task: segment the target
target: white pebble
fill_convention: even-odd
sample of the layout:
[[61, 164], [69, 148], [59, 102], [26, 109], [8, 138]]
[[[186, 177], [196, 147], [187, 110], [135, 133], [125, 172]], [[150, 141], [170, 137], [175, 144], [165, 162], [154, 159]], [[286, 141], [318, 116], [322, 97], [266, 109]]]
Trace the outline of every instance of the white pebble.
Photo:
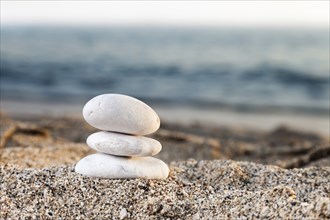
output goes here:
[[104, 94], [95, 97], [86, 103], [83, 109], [83, 115], [86, 121], [92, 126], [101, 130], [118, 132], [122, 133], [138, 135], [144, 135], [149, 134], [154, 132], [159, 129], [160, 124], [160, 120], [158, 116], [154, 110], [146, 104], [139, 100], [129, 96], [117, 94]]
[[122, 208], [120, 212], [120, 219], [122, 220], [128, 217], [128, 213], [126, 209], [124, 208]]
[[115, 179], [128, 178], [159, 179], [166, 179], [169, 173], [169, 169], [167, 165], [162, 161], [158, 159], [151, 157], [121, 157], [98, 153], [96, 153], [85, 157], [78, 162], [75, 167], [75, 172], [84, 175], [92, 177], [106, 178]]
[[141, 136], [134, 136], [117, 133], [102, 131], [101, 132], [97, 132], [90, 135], [87, 139], [87, 145], [93, 149], [99, 152], [113, 155], [124, 156], [151, 156], [155, 155], [161, 151], [162, 148], [161, 143], [154, 139]]

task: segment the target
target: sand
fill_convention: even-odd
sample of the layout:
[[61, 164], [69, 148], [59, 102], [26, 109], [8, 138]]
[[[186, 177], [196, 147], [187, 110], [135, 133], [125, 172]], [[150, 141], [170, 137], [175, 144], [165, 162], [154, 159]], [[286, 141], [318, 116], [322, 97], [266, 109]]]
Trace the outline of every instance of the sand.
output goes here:
[[251, 130], [240, 130], [223, 127], [216, 128], [198, 124], [190, 126], [164, 123], [159, 131], [150, 136], [159, 140], [163, 145], [163, 150], [157, 157], [162, 159], [170, 165], [170, 177], [163, 181], [137, 179], [133, 180], [113, 180], [84, 177], [74, 172], [74, 165], [81, 157], [95, 152], [87, 147], [85, 143], [86, 137], [96, 130], [87, 125], [80, 117], [68, 117], [54, 118], [44, 117], [13, 119], [1, 113], [0, 172], [0, 219], [16, 219], [21, 218], [44, 219], [171, 219], [270, 218], [330, 219], [330, 147], [329, 140], [317, 134], [298, 132], [284, 127], [280, 127], [270, 132], [259, 132]]
[[189, 160], [189, 161], [171, 163], [171, 172], [169, 178], [163, 181], [137, 179], [133, 180], [113, 180], [84, 177], [74, 172], [74, 166], [53, 167], [41, 169], [19, 169], [18, 167], [9, 165], [1, 166], [2, 179], [1, 185], [1, 218], [30, 218], [95, 219], [123, 218], [142, 219], [210, 219], [233, 218], [288, 218], [295, 219], [306, 218], [313, 219], [330, 218], [330, 200], [329, 196], [330, 188], [329, 178], [330, 174], [330, 168], [311, 168], [287, 170], [272, 166], [266, 166], [248, 162], [237, 162], [226, 160], [202, 161]]

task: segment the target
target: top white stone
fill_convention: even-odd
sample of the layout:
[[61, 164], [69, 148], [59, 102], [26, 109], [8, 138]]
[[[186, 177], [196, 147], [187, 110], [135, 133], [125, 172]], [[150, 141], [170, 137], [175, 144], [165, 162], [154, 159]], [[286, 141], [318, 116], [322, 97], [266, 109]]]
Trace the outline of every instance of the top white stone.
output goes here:
[[158, 130], [160, 124], [160, 120], [157, 114], [153, 109], [143, 102], [135, 98], [129, 96], [117, 94], [103, 94], [98, 96], [97, 96], [87, 102], [83, 109], [83, 115], [86, 121], [92, 126], [101, 130], [117, 132], [136, 135], [143, 135], [150, 134]]

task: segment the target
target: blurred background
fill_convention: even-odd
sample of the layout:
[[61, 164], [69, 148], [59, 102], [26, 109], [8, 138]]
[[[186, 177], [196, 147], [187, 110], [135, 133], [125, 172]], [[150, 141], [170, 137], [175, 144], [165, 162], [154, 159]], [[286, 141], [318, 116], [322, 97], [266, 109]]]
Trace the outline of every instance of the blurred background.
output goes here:
[[145, 1], [130, 2], [82, 1], [1, 1], [1, 102], [1, 110], [10, 114], [46, 114], [50, 115], [79, 114], [84, 104], [94, 96], [104, 93], [120, 93], [137, 97], [156, 109], [164, 120], [182, 123], [203, 123], [217, 125], [243, 126], [266, 129], [283, 124], [329, 135], [329, 101], [330, 97], [329, 70], [329, 1], [211, 1], [184, 1], [180, 2], [168, 1], [155, 2]]

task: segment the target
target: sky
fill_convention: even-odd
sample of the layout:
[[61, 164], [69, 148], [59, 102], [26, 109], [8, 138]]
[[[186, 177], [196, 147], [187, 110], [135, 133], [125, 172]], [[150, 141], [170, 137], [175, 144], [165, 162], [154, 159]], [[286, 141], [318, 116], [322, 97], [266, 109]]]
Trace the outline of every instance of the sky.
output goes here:
[[242, 1], [23, 1], [1, 0], [1, 24], [8, 25], [12, 24], [17, 25], [27, 24], [94, 25], [108, 25], [106, 24], [121, 25], [187, 25], [228, 26], [324, 26], [329, 27], [329, 1], [315, 1], [311, 0], [307, 1], [286, 1], [282, 0], [272, 1], [250, 1], [246, 0]]

